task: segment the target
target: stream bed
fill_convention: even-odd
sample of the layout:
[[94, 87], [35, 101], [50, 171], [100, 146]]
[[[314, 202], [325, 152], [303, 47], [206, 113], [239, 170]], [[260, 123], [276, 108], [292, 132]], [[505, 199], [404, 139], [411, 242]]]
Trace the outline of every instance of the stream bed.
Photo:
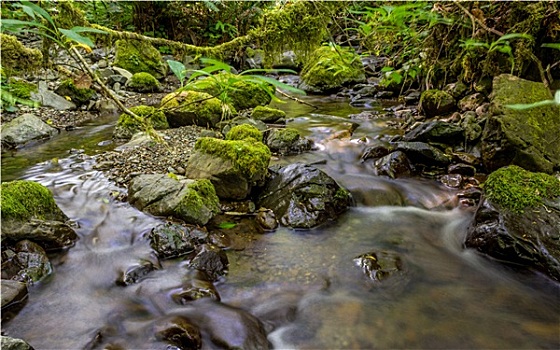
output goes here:
[[[276, 159], [274, 163], [286, 164], [300, 161], [314, 164], [352, 192], [357, 203], [336, 221], [312, 230], [296, 230], [280, 227], [276, 231], [257, 236], [242, 250], [228, 250], [229, 273], [215, 284], [222, 301], [202, 300], [181, 305], [173, 301], [171, 295], [185, 283], [188, 273], [181, 259], [167, 260], [138, 283], [124, 287], [115, 283], [119, 275], [130, 266], [142, 260], [155, 260], [145, 234], [160, 221], [112, 198], [111, 191], [120, 191], [93, 167], [95, 161], [92, 155], [116, 146], [102, 141], [110, 139], [114, 119], [102, 119], [37, 146], [2, 158], [2, 181], [24, 178], [42, 183], [52, 190], [61, 209], [79, 225], [77, 244], [63, 254], [52, 257], [54, 275], [31, 287], [26, 305], [14, 318], [2, 324], [2, 334], [24, 339], [36, 349], [95, 349], [112, 344], [107, 349], [172, 349], [153, 336], [153, 329], [178, 314], [201, 325], [204, 349], [221, 348], [220, 338], [233, 345], [252, 326], [244, 313], [254, 315], [264, 324], [270, 348], [278, 349], [498, 348], [505, 349], [560, 348], [560, 286], [541, 275], [520, 271], [463, 248], [463, 240], [474, 209], [460, 207], [454, 191], [435, 181], [415, 178], [394, 180], [374, 175], [369, 165], [360, 161], [361, 152], [370, 143], [394, 133], [384, 120], [360, 121], [352, 140], [329, 139], [349, 113], [361, 112], [342, 101], [310, 100], [321, 107], [315, 111], [291, 102], [281, 106], [291, 118], [289, 125], [301, 130], [316, 143], [317, 149], [301, 155]], [[356, 258], [372, 252], [399, 260], [399, 272], [379, 281], [368, 277]], [[85, 153], [67, 151], [74, 148], [86, 148]]]

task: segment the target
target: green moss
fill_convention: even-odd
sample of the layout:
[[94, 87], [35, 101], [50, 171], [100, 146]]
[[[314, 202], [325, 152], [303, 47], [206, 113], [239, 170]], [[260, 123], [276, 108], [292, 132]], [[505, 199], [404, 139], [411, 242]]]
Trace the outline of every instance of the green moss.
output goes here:
[[23, 181], [19, 180], [10, 182], [2, 183], [0, 190], [1, 195], [0, 208], [2, 221], [21, 220], [26, 221], [34, 218], [44, 220], [65, 220], [65, 216], [55, 203], [52, 193], [44, 186], [38, 183], [31, 181]]
[[169, 127], [166, 116], [162, 111], [151, 106], [138, 105], [129, 109], [138, 116], [143, 118], [143, 123], [125, 113], [121, 114], [117, 122], [115, 130], [115, 137], [124, 139], [129, 138], [137, 132], [144, 130], [148, 127], [152, 127], [158, 130], [170, 128]]
[[293, 128], [284, 128], [282, 129], [277, 129], [275, 133], [275, 138], [279, 141], [286, 144], [292, 144], [298, 140], [299, 140], [300, 136], [299, 131]]
[[268, 147], [261, 142], [258, 142], [250, 138], [243, 140], [223, 140], [206, 137], [198, 139], [195, 145], [195, 149], [211, 155], [215, 155], [232, 162], [236, 170], [241, 172], [248, 178], [253, 178], [258, 174], [262, 174], [266, 173], [270, 161], [271, 153]]
[[255, 127], [251, 125], [247, 124], [243, 124], [232, 127], [226, 135], [226, 140], [242, 140], [250, 138], [255, 139], [253, 140], [262, 142], [263, 138], [262, 132]]
[[72, 101], [78, 105], [82, 105], [85, 104], [95, 96], [95, 90], [88, 88], [77, 88], [72, 79], [67, 79], [61, 83], [55, 92], [62, 96], [66, 96], [70, 97]]
[[55, 15], [53, 15], [53, 19], [58, 28], [70, 29], [76, 26], [89, 26], [89, 23], [86, 19], [85, 13], [81, 9], [76, 6], [74, 0], [67, 0], [63, 1], [56, 2], [57, 11]]
[[536, 206], [542, 203], [544, 199], [554, 199], [560, 196], [560, 180], [553, 176], [542, 173], [536, 173], [530, 172], [518, 166], [513, 165], [501, 168], [490, 174], [483, 186], [487, 198], [493, 202], [516, 213], [520, 213], [527, 208]]
[[272, 123], [277, 121], [286, 117], [286, 113], [284, 111], [277, 109], [265, 106], [258, 106], [253, 109], [251, 116], [253, 119], [260, 120], [266, 123]]
[[[164, 111], [168, 116], [170, 121], [177, 119], [181, 121], [176, 126], [194, 124], [207, 127], [213, 127], [228, 115], [233, 115], [237, 113], [235, 109], [230, 105], [223, 105], [221, 101], [207, 93], [195, 91], [184, 91], [178, 90], [178, 92], [171, 93], [162, 98], [161, 105]], [[226, 109], [229, 113], [225, 113]]]
[[422, 92], [419, 103], [420, 108], [428, 117], [432, 117], [438, 115], [447, 113], [452, 111], [455, 107], [456, 103], [454, 98], [448, 93], [444, 91], [436, 89], [429, 89]]
[[40, 50], [27, 48], [13, 36], [0, 33], [0, 52], [2, 68], [5, 74], [10, 75], [37, 70], [41, 65], [43, 58], [43, 56]]
[[205, 225], [207, 222], [206, 218], [213, 213], [217, 213], [220, 211], [219, 206], [219, 200], [214, 187], [210, 180], [204, 179], [199, 179], [187, 185], [188, 190], [185, 195], [175, 209], [175, 212], [181, 217], [190, 219], [198, 224]]
[[154, 76], [149, 73], [145, 72], [138, 73], [134, 73], [129, 82], [127, 83], [128, 87], [135, 91], [142, 92], [154, 92], [158, 90], [160, 86], [159, 82]]
[[312, 87], [325, 91], [336, 89], [353, 82], [360, 82], [365, 80], [365, 72], [359, 56], [348, 49], [338, 47], [337, 49], [327, 46], [323, 46], [314, 51], [305, 65], [301, 73], [301, 78], [303, 82]]
[[8, 88], [9, 92], [13, 94], [15, 97], [23, 99], [31, 99], [31, 92], [37, 92], [38, 88], [35, 84], [28, 82], [24, 80], [9, 79], [8, 84]]
[[152, 74], [156, 79], [160, 79], [164, 78], [167, 72], [167, 65], [162, 61], [162, 57], [158, 50], [148, 43], [142, 41], [132, 40], [118, 40], [116, 43], [116, 52], [114, 65], [127, 70], [134, 74], [135, 73], [146, 72]]

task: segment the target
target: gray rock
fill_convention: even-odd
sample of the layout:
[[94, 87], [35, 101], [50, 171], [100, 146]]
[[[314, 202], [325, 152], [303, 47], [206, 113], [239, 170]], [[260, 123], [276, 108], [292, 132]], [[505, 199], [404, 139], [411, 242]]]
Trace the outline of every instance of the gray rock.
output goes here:
[[421, 124], [411, 130], [404, 135], [404, 141], [434, 142], [439, 143], [443, 143], [451, 145], [460, 144], [464, 142], [463, 132], [462, 128], [453, 124], [441, 121], [431, 121]]
[[0, 282], [1, 290], [0, 296], [1, 302], [1, 309], [3, 313], [9, 308], [18, 304], [20, 304], [26, 300], [28, 296], [28, 292], [27, 285], [22, 282], [11, 280], [2, 279]]
[[399, 151], [395, 151], [379, 159], [374, 162], [374, 168], [376, 175], [384, 175], [388, 176], [392, 178], [403, 177], [407, 177], [412, 174], [413, 168], [410, 162], [405, 153]]
[[101, 115], [114, 115], [118, 114], [119, 110], [119, 109], [115, 102], [109, 99], [102, 99], [95, 102], [95, 109], [98, 110]]
[[175, 179], [163, 174], [146, 174], [137, 176], [130, 182], [128, 194], [129, 202], [138, 209], [157, 216], [173, 216], [183, 220], [187, 223], [198, 225], [205, 225], [219, 210], [219, 200], [210, 181], [206, 180]]
[[204, 244], [198, 247], [196, 256], [189, 262], [188, 266], [193, 269], [204, 271], [207, 275], [210, 281], [215, 281], [219, 279], [219, 277], [225, 275], [229, 266], [229, 262], [226, 253], [220, 248], [210, 244]]
[[102, 68], [104, 69], [100, 69], [97, 71], [100, 77], [105, 80], [109, 78], [110, 76], [115, 75], [115, 71], [111, 68]]
[[557, 134], [560, 129], [560, 105], [548, 105], [522, 110], [509, 109], [506, 105], [513, 104], [528, 104], [540, 101], [553, 99], [551, 93], [542, 83], [529, 81], [507, 74], [503, 74], [494, 78], [491, 100], [490, 115], [485, 125], [481, 141], [481, 147], [483, 163], [488, 171], [492, 171], [507, 165], [514, 164], [531, 171], [539, 172], [552, 173], [554, 169], [560, 169], [560, 139]]
[[126, 69], [114, 66], [113, 65], [112, 69], [116, 74], [121, 76], [125, 78], [127, 80], [131, 78], [133, 74], [127, 70]]
[[312, 228], [335, 218], [347, 209], [352, 200], [349, 192], [341, 187], [329, 176], [315, 167], [299, 163], [295, 163], [284, 167], [271, 167], [271, 178], [265, 185], [258, 198], [258, 206], [272, 209], [282, 225], [297, 228]]
[[401, 151], [405, 153], [410, 160], [415, 164], [436, 165], [447, 165], [451, 162], [451, 158], [443, 152], [436, 148], [426, 143], [420, 142], [396, 142], [395, 145], [395, 150]]
[[182, 225], [171, 223], [167, 223], [153, 228], [149, 235], [150, 245], [156, 252], [159, 258], [165, 259], [178, 257], [190, 253], [194, 251], [198, 245], [208, 242], [208, 233], [195, 227]]
[[10, 256], [2, 262], [2, 278], [7, 278], [31, 284], [39, 281], [52, 273], [53, 269], [45, 251], [38, 245], [28, 240], [24, 240], [17, 243], [11, 253], [6, 253]]
[[173, 347], [169, 346], [166, 348], [187, 349], [200, 349], [202, 345], [200, 329], [191, 323], [188, 318], [177, 316], [167, 316], [161, 319], [158, 319], [154, 325], [154, 330], [155, 338], [161, 341], [164, 341], [174, 346]]
[[34, 348], [26, 342], [24, 340], [10, 337], [6, 336], [1, 336], [0, 339], [1, 349], [4, 350], [33, 350]]
[[29, 221], [16, 225], [4, 226], [1, 235], [3, 243], [15, 243], [26, 239], [34, 242], [42, 246], [45, 250], [50, 251], [65, 249], [73, 246], [78, 237], [74, 230], [67, 224], [63, 222], [50, 220], [40, 220], [31, 218]]
[[38, 86], [38, 92], [31, 92], [31, 100], [41, 103], [42, 106], [54, 108], [58, 110], [72, 110], [77, 108], [73, 102], [67, 100], [63, 97], [56, 94], [48, 89], [47, 83], [44, 81], [39, 81]]
[[359, 256], [353, 259], [355, 264], [362, 269], [363, 273], [371, 280], [375, 282], [379, 282], [395, 274], [402, 273], [403, 267], [403, 263], [401, 257], [394, 252], [382, 251], [370, 252]]
[[34, 115], [27, 113], [15, 118], [11, 121], [2, 125], [1, 128], [1, 134], [2, 146], [6, 148], [16, 148], [24, 145], [29, 142], [37, 140], [47, 139], [57, 134], [58, 130], [50, 126]]
[[283, 155], [289, 155], [298, 154], [311, 149], [313, 144], [311, 140], [301, 136], [297, 130], [292, 128], [281, 128], [279, 129], [272, 129], [268, 132], [265, 143], [273, 153], [277, 153]]
[[467, 96], [461, 99], [457, 104], [460, 110], [464, 112], [465, 111], [473, 111], [482, 104], [485, 100], [485, 96], [481, 93], [476, 93]]

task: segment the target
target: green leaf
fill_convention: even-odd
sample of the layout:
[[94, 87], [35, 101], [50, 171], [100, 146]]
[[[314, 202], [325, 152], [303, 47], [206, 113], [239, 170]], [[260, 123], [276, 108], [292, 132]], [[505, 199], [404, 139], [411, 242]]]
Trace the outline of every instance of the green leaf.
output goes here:
[[506, 107], [511, 109], [518, 110], [524, 110], [538, 107], [556, 104], [556, 100], [542, 100], [544, 101], [539, 101], [534, 103], [528, 104], [516, 104], [506, 105]]
[[381, 70], [381, 72], [389, 72], [394, 70], [394, 68], [389, 66], [384, 66]]
[[230, 229], [236, 227], [237, 224], [236, 223], [228, 222], [223, 222], [218, 225], [218, 227], [221, 229]]
[[28, 15], [35, 20], [36, 19], [35, 14], [35, 13], [30, 7], [20, 4], [15, 4], [12, 6], [22, 8], [23, 11]]
[[52, 18], [46, 11], [39, 6], [29, 1], [21, 1], [21, 4], [26, 6], [30, 8], [37, 14], [47, 20], [55, 29], [56, 27]]
[[87, 46], [91, 48], [92, 46], [93, 48], [94, 44], [90, 39], [79, 34], [71, 30], [59, 28], [59, 30], [66, 38], [76, 42]]
[[555, 49], [560, 50], [560, 43], [544, 43], [540, 46], [544, 48], [551, 48]]
[[70, 29], [73, 30], [71, 31], [78, 33], [86, 32], [87, 33], [107, 34], [108, 34], [107, 32], [99, 29], [86, 27], [76, 26]]
[[560, 90], [557, 90], [555, 93], [555, 95], [554, 100], [557, 105], [560, 105]]
[[[37, 22], [31, 21], [25, 21], [13, 19], [2, 19], [1, 24], [2, 32], [5, 29], [9, 31], [15, 30], [19, 30], [20, 28], [27, 27], [38, 27], [42, 28], [47, 29], [46, 27], [41, 24]], [[15, 29], [10, 29], [13, 28]]]
[[306, 95], [305, 91], [302, 90], [281, 82], [275, 79], [269, 77], [256, 75], [248, 75], [245, 77], [250, 77], [259, 81], [268, 83], [276, 87], [291, 93], [302, 95]]
[[183, 63], [178, 61], [172, 60], [167, 60], [167, 62], [171, 70], [179, 80], [181, 84], [181, 86], [183, 85], [183, 81], [186, 75], [185, 74], [185, 67]]
[[499, 42], [512, 39], [525, 39], [532, 40], [533, 38], [531, 35], [522, 33], [509, 33], [511, 34], [506, 34], [500, 37], [496, 42]]

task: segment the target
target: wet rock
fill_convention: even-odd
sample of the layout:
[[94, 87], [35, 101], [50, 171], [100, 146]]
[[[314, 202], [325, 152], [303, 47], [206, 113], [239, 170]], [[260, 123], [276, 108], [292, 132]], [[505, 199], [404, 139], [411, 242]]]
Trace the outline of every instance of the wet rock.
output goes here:
[[41, 103], [42, 106], [47, 107], [51, 107], [58, 110], [73, 110], [77, 108], [75, 104], [67, 100], [63, 97], [49, 90], [46, 82], [41, 80], [38, 84], [38, 92], [31, 92], [31, 100]]
[[409, 105], [417, 104], [419, 102], [421, 95], [420, 91], [412, 90], [408, 92], [407, 92], [404, 98], [406, 104]]
[[151, 261], [143, 260], [138, 262], [138, 263], [128, 267], [125, 271], [122, 271], [119, 275], [117, 279], [116, 284], [120, 286], [126, 286], [137, 283], [141, 280], [152, 271], [156, 270], [156, 266]]
[[463, 179], [462, 175], [458, 174], [447, 174], [442, 176], [441, 175], [440, 182], [441, 182], [447, 186], [453, 188], [460, 188], [463, 183]]
[[451, 95], [453, 98], [458, 99], [462, 97], [468, 90], [468, 86], [463, 83], [459, 81], [459, 82], [454, 83], [446, 85], [443, 90]]
[[457, 163], [459, 164], [453, 164], [449, 165], [448, 169], [448, 173], [453, 174], [460, 174], [466, 176], [474, 176], [476, 173], [476, 169], [474, 166], [467, 164], [461, 163]]
[[52, 266], [44, 250], [38, 245], [28, 240], [24, 240], [19, 242], [15, 245], [14, 249], [3, 252], [2, 271], [2, 279], [10, 279], [27, 283], [32, 284], [39, 281], [53, 272]]
[[265, 143], [273, 153], [277, 153], [281, 155], [289, 155], [298, 154], [311, 149], [313, 142], [306, 138], [301, 136], [297, 130], [292, 128], [283, 128], [279, 129], [273, 128], [268, 132]]
[[198, 180], [182, 179], [175, 179], [163, 174], [144, 174], [136, 177], [130, 182], [128, 193], [128, 199], [131, 204], [137, 208], [157, 216], [173, 216], [183, 220], [187, 223], [195, 225], [204, 225], [212, 218], [215, 213], [219, 212], [219, 200], [213, 186], [210, 181], [202, 179]]
[[450, 163], [450, 157], [438, 149], [426, 143], [420, 142], [398, 142], [394, 145], [396, 150], [404, 152], [407, 156], [414, 164], [437, 165], [446, 165]]
[[384, 175], [388, 176], [392, 178], [403, 177], [407, 177], [411, 175], [413, 171], [413, 168], [410, 162], [405, 153], [399, 151], [395, 151], [375, 161], [373, 166], [376, 174], [379, 175]]
[[408, 132], [404, 136], [404, 141], [433, 142], [453, 145], [462, 143], [464, 139], [463, 135], [463, 131], [460, 127], [450, 123], [439, 121], [430, 121], [419, 125]]
[[560, 106], [554, 105], [547, 105], [524, 110], [514, 110], [504, 106], [511, 104], [528, 104], [540, 101], [552, 99], [550, 91], [541, 83], [524, 80], [508, 74], [503, 74], [494, 78], [491, 100], [491, 113], [484, 128], [481, 142], [483, 163], [489, 172], [510, 164], [518, 165], [530, 171], [552, 173], [553, 169], [560, 169], [560, 139], [557, 134], [560, 129]]
[[204, 271], [196, 270], [191, 270], [187, 276], [184, 279], [182, 283], [181, 289], [175, 292], [171, 295], [172, 299], [178, 304], [185, 305], [190, 302], [196, 300], [203, 298], [209, 298], [218, 301], [221, 299], [219, 294], [214, 285], [210, 280], [208, 276]]
[[456, 103], [454, 98], [448, 93], [440, 90], [434, 89], [423, 91], [421, 96], [419, 106], [421, 111], [429, 118], [437, 116], [446, 114], [454, 111], [456, 107]]
[[371, 280], [375, 282], [381, 281], [393, 275], [401, 272], [403, 268], [403, 264], [400, 256], [394, 253], [385, 251], [379, 251], [377, 252], [370, 252], [359, 256], [353, 259], [354, 263], [361, 268], [364, 274]]
[[219, 279], [219, 277], [225, 275], [229, 266], [229, 262], [226, 253], [221, 249], [210, 244], [203, 244], [197, 248], [197, 255], [189, 262], [188, 266], [193, 269], [204, 271], [208, 276], [211, 282]]
[[465, 142], [467, 141], [472, 142], [478, 140], [482, 134], [483, 129], [481, 125], [478, 117], [475, 112], [467, 111], [462, 117], [460, 124], [464, 130]]
[[65, 249], [74, 245], [78, 237], [73, 228], [64, 222], [34, 219], [30, 219], [28, 222], [24, 222], [20, 226], [10, 225], [10, 229], [3, 229], [2, 234], [2, 239], [3, 243], [14, 243], [26, 239], [34, 242], [40, 245], [47, 251], [51, 251]]
[[351, 196], [349, 192], [338, 185], [333, 179], [317, 168], [299, 163], [281, 167], [271, 167], [272, 178], [267, 181], [258, 198], [258, 205], [273, 210], [282, 225], [297, 228], [312, 228], [335, 218], [347, 209], [351, 202]]
[[283, 120], [286, 118], [286, 113], [281, 110], [269, 107], [263, 106], [258, 106], [253, 109], [250, 117], [256, 120], [259, 120], [265, 123], [273, 124]]
[[1, 300], [1, 309], [3, 314], [9, 309], [19, 306], [28, 299], [28, 291], [26, 283], [20, 282], [18, 281], [2, 279], [0, 282], [1, 290], [0, 296]]
[[58, 130], [50, 126], [34, 115], [29, 113], [27, 113], [15, 118], [9, 122], [2, 125], [1, 132], [1, 140], [2, 148], [7, 149], [20, 147], [29, 142], [51, 138], [58, 133]]
[[393, 146], [388, 144], [378, 144], [373, 146], [372, 146], [365, 149], [361, 157], [362, 162], [366, 160], [371, 158], [376, 159], [383, 157], [387, 155], [393, 151]]
[[458, 103], [458, 108], [462, 111], [475, 111], [477, 107], [481, 105], [485, 100], [485, 96], [481, 93], [476, 93], [467, 96], [461, 99]]
[[157, 253], [158, 257], [165, 259], [181, 256], [193, 252], [197, 246], [206, 242], [208, 238], [208, 233], [195, 227], [170, 223], [166, 223], [152, 229], [149, 235], [150, 245]]
[[188, 318], [177, 316], [167, 316], [162, 319], [157, 320], [154, 326], [154, 330], [155, 338], [161, 341], [164, 341], [181, 349], [200, 349], [202, 345], [200, 330], [187, 319]]
[[265, 230], [275, 230], [278, 226], [278, 222], [274, 213], [271, 209], [261, 208], [257, 211], [255, 219], [259, 226]]
[[33, 350], [34, 348], [22, 339], [14, 338], [6, 336], [1, 336], [0, 338], [0, 342], [2, 350]]
[[199, 138], [195, 146], [195, 150], [185, 168], [185, 176], [192, 178], [199, 178], [210, 179], [216, 190], [216, 194], [222, 199], [243, 200], [248, 196], [253, 186], [262, 183], [268, 171], [268, 166], [271, 155], [269, 148], [261, 142], [257, 142], [252, 138], [241, 140], [223, 140], [212, 138]]

